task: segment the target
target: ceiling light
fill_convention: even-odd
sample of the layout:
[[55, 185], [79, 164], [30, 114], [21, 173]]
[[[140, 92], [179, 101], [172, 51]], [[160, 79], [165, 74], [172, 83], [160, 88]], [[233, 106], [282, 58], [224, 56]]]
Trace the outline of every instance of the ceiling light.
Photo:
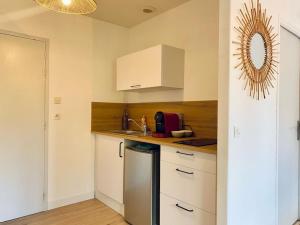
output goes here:
[[65, 6], [69, 6], [72, 2], [72, 0], [62, 0], [62, 2]]
[[93, 12], [97, 9], [97, 5], [95, 1], [93, 0], [33, 0], [36, 2], [40, 5], [49, 9], [60, 12], [70, 14], [89, 14]]

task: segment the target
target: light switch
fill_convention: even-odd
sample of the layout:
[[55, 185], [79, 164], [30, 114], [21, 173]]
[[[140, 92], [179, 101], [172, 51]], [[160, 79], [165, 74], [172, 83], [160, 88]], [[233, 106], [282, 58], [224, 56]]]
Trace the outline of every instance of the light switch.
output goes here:
[[54, 97], [54, 104], [61, 104], [61, 97]]
[[233, 128], [233, 132], [234, 138], [238, 138], [240, 135], [240, 131], [239, 127], [235, 126]]

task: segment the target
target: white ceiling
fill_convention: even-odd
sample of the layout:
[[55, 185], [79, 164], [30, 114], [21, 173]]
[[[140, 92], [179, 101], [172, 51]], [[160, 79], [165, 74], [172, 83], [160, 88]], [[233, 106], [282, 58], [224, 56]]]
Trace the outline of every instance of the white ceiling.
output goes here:
[[[94, 18], [106, 21], [112, 23], [127, 27], [131, 27], [162, 13], [168, 10], [176, 7], [190, 0], [96, 0], [98, 6], [97, 11], [90, 15], [88, 15]], [[148, 14], [143, 13], [143, 7], [151, 6], [157, 9], [154, 13]]]
[[33, 0], [2, 0], [2, 1], [0, 0], [0, 13], [6, 13], [21, 10], [31, 8], [37, 5], [33, 2]]
[[[126, 27], [131, 27], [151, 18], [160, 14], [168, 10], [176, 7], [190, 0], [96, 0], [98, 7], [96, 11], [88, 16]], [[0, 13], [6, 13], [30, 8], [35, 7], [40, 7], [32, 0], [0, 0]], [[151, 6], [157, 9], [155, 12], [150, 14], [144, 14], [143, 9], [148, 6]]]

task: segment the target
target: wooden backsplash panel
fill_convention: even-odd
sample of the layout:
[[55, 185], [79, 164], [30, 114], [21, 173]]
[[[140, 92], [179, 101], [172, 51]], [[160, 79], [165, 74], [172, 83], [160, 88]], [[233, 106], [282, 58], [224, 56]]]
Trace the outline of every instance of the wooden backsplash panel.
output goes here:
[[[186, 125], [191, 125], [196, 135], [200, 137], [215, 138], [217, 137], [217, 101], [195, 101], [191, 102], [184, 102], [150, 103], [134, 103], [130, 104], [108, 103], [92, 103], [92, 131], [95, 131], [121, 129], [121, 122], [124, 109], [127, 107], [129, 117], [134, 119], [139, 123], [144, 114], [147, 118], [148, 124], [151, 130], [155, 132], [155, 125], [154, 116], [157, 111], [181, 113], [184, 115], [184, 121]], [[135, 125], [130, 122], [130, 129], [140, 129]]]
[[125, 108], [126, 108], [126, 104], [118, 103], [105, 103], [93, 102], [92, 105], [92, 115], [91, 130], [95, 132], [97, 131], [110, 130], [120, 130], [122, 126], [121, 123], [123, 113]]
[[[195, 101], [193, 102], [178, 102], [156, 103], [136, 103], [128, 105], [128, 110], [130, 118], [140, 121], [142, 116], [145, 115], [147, 118], [148, 125], [152, 131], [155, 131], [155, 123], [154, 116], [157, 111], [160, 111], [172, 113], [182, 113], [184, 116], [184, 123], [191, 126], [195, 132], [196, 136], [202, 137], [213, 138], [217, 138], [217, 101]], [[134, 124], [130, 124], [132, 129], [138, 129]]]

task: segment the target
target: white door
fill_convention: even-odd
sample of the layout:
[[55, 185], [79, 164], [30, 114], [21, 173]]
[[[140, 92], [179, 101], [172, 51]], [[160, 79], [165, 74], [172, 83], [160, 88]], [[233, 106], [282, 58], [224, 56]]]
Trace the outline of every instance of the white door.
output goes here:
[[292, 225], [298, 218], [298, 199], [299, 191], [298, 187], [299, 177], [299, 143], [297, 139], [297, 122], [299, 119], [299, 84], [300, 62], [300, 41], [295, 35], [282, 28], [281, 31], [281, 51], [280, 49], [281, 57], [279, 84], [279, 127], [278, 176], [279, 181], [278, 194], [279, 225]]
[[0, 222], [20, 217], [42, 211], [44, 207], [43, 195], [44, 191], [44, 181], [45, 133], [44, 129], [45, 111], [45, 42], [25, 38], [2, 34], [0, 34]]

